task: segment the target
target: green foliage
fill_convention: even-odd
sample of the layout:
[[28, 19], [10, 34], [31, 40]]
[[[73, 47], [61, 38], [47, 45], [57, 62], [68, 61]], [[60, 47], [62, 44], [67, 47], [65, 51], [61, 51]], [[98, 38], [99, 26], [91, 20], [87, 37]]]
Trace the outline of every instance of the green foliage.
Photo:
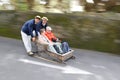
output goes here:
[[6, 27], [1, 27], [0, 30], [0, 36], [4, 36], [12, 38], [21, 39], [20, 34], [20, 30], [14, 28]]
[[109, 6], [108, 11], [114, 12], [116, 12], [120, 13], [120, 5], [117, 5], [115, 6], [110, 7]]
[[22, 11], [27, 11], [28, 10], [28, 6], [25, 4], [18, 4], [18, 9]]

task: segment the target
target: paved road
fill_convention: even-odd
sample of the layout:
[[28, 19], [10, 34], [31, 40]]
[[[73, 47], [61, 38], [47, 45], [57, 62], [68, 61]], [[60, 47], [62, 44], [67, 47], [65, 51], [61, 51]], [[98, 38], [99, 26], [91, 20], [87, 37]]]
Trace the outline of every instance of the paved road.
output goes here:
[[93, 51], [79, 49], [75, 49], [74, 56], [75, 54], [76, 58], [75, 60], [70, 59], [72, 60], [67, 61], [67, 64], [62, 64], [52, 63], [44, 60], [31, 57], [30, 57], [26, 55], [24, 47], [21, 41], [13, 39], [6, 38], [0, 37], [0, 80], [120, 80], [120, 75], [119, 77], [120, 71], [120, 56], [110, 55], [110, 54]]

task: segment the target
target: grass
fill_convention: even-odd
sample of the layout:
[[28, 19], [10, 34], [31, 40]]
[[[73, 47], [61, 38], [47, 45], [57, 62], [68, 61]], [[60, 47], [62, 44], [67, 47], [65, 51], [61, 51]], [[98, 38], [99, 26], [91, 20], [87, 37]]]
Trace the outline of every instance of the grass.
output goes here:
[[12, 28], [11, 29], [8, 27], [1, 27], [0, 30], [0, 36], [3, 36], [11, 38], [20, 39], [21, 39], [20, 35], [20, 31], [16, 29]]

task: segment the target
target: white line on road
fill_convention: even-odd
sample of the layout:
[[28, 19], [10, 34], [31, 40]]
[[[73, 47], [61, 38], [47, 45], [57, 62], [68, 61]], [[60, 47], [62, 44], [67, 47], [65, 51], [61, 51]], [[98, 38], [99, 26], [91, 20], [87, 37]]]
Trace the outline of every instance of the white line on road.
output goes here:
[[105, 66], [97, 65], [93, 64], [92, 67], [104, 69], [106, 69], [106, 67]]
[[83, 70], [70, 66], [63, 66], [63, 67], [50, 64], [48, 64], [40, 62], [30, 60], [26, 59], [19, 59], [19, 61], [26, 63], [38, 65], [47, 67], [57, 69], [62, 70], [62, 73], [71, 74], [78, 74], [89, 75], [93, 75], [93, 73]]

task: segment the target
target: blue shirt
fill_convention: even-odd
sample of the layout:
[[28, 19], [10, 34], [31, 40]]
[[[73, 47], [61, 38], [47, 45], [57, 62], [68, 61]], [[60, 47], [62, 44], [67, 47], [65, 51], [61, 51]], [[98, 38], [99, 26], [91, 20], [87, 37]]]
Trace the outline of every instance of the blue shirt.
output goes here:
[[34, 37], [33, 33], [33, 29], [35, 31], [35, 35], [38, 36], [38, 31], [37, 30], [39, 25], [37, 24], [35, 24], [35, 20], [33, 19], [29, 20], [28, 21], [23, 24], [25, 25], [23, 25], [21, 30], [28, 35], [31, 35], [31, 37]]

